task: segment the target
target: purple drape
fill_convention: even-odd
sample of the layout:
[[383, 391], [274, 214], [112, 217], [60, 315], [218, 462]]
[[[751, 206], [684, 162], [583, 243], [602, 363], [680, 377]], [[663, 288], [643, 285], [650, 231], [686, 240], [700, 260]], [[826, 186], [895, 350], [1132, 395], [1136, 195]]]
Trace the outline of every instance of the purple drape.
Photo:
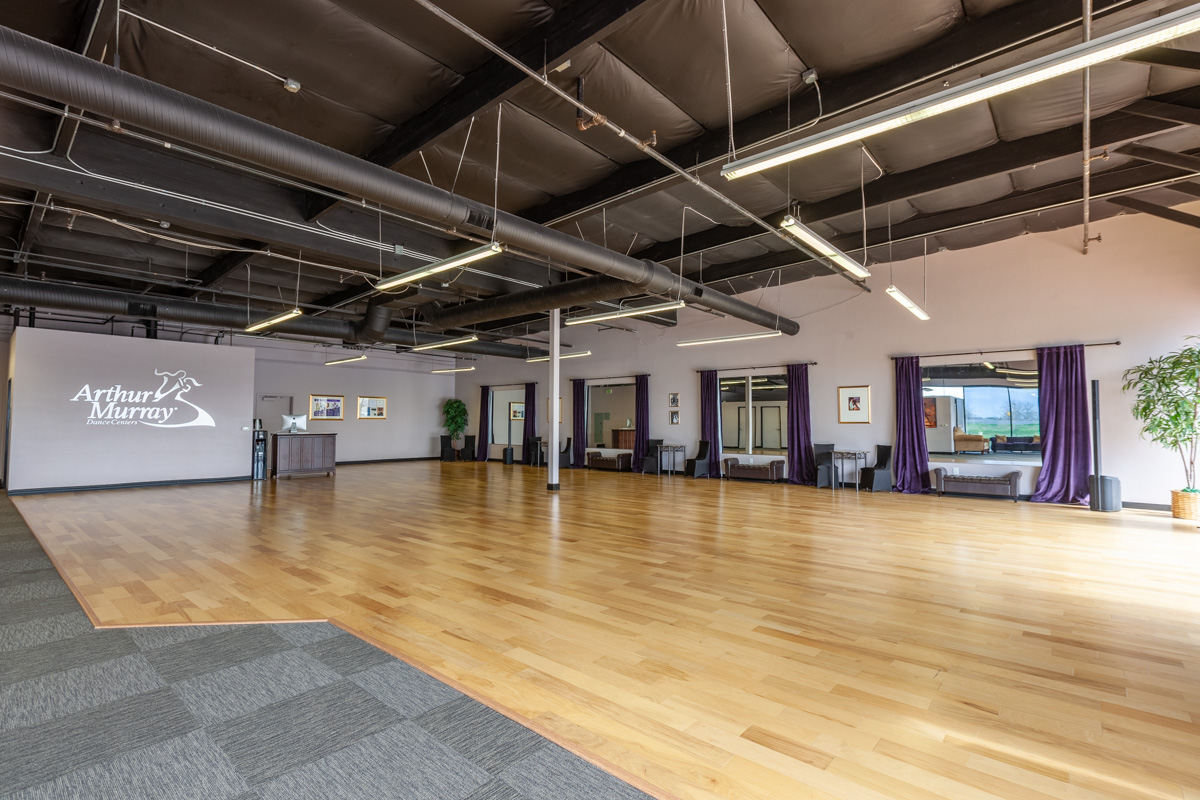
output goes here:
[[491, 401], [490, 386], [484, 385], [481, 389], [481, 395], [479, 413], [477, 452], [475, 457], [477, 461], [487, 461], [490, 453], [490, 439], [491, 415], [490, 411]]
[[815, 485], [816, 470], [811, 435], [808, 369], [808, 364], [791, 364], [786, 367], [787, 371], [788, 403], [788, 482], [794, 484]]
[[894, 453], [894, 466], [897, 491], [905, 493], [921, 493], [930, 490], [929, 460], [924, 421], [923, 398], [920, 361], [919, 356], [895, 358], [896, 419], [896, 441]]
[[572, 462], [575, 467], [584, 466], [587, 443], [586, 438], [586, 388], [584, 379], [572, 379], [572, 401], [573, 413], [572, 436]]
[[522, 463], [527, 464], [534, 463], [533, 449], [529, 445], [529, 441], [536, 436], [536, 409], [537, 405], [536, 390], [537, 383], [525, 383], [524, 420], [522, 439], [523, 450]]
[[1063, 347], [1038, 348], [1039, 408], [1043, 465], [1030, 501], [1072, 504], [1089, 504], [1088, 482], [1090, 437], [1084, 345], [1072, 345]]
[[[715, 370], [700, 372], [700, 439], [710, 443], [710, 463], [715, 466], [720, 464], [721, 451], [719, 379]], [[720, 476], [719, 468], [713, 468], [712, 472]]]
[[648, 448], [649, 432], [649, 405], [648, 382], [649, 375], [644, 374], [635, 376], [635, 439], [632, 460], [633, 471], [641, 472]]

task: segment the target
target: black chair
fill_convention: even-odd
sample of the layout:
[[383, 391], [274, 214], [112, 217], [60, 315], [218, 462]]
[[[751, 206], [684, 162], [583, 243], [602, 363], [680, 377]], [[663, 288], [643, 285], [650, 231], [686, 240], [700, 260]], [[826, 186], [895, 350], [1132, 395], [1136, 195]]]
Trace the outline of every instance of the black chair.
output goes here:
[[463, 448], [460, 452], [460, 456], [461, 460], [470, 461], [475, 461], [477, 456], [476, 449], [476, 435], [465, 435]]
[[661, 439], [649, 439], [647, 445], [647, 449], [646, 454], [643, 459], [642, 468], [643, 474], [661, 474], [661, 447], [665, 441]]
[[560, 457], [559, 462], [560, 468], [574, 468], [573, 458], [572, 437], [568, 437], [563, 448], [560, 452]]
[[457, 460], [457, 452], [453, 447], [452, 438], [448, 435], [440, 435], [441, 449], [441, 461], [446, 462], [453, 462]]
[[532, 437], [525, 440], [525, 452], [529, 457], [529, 465], [537, 467], [544, 466], [544, 462], [541, 445], [542, 440], [541, 437]]
[[685, 475], [695, 478], [702, 477], [711, 477], [710, 458], [710, 442], [702, 440], [699, 443], [697, 454], [695, 458], [685, 460]]
[[876, 460], [874, 466], [861, 468], [859, 481], [862, 488], [867, 488], [873, 491], [892, 491], [893, 483], [891, 464], [893, 447], [888, 445], [876, 445]]
[[833, 459], [834, 444], [814, 444], [813, 446], [817, 473], [816, 478], [816, 488], [830, 487], [835, 488], [840, 485], [840, 471]]

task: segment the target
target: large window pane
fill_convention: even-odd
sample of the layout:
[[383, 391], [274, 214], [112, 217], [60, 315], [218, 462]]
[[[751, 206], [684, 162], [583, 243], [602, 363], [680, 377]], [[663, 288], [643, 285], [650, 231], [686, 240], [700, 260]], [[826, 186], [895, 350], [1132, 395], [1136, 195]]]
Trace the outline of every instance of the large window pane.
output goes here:
[[1021, 437], [1040, 435], [1040, 421], [1038, 388], [1009, 388], [1012, 416], [1012, 435]]
[[787, 451], [787, 389], [786, 374], [758, 376], [751, 380], [751, 405], [754, 415], [754, 451], [769, 454], [781, 454]]
[[990, 437], [1000, 435], [1007, 436], [1012, 435], [1011, 424], [1011, 412], [1007, 387], [983, 386], [968, 386], [964, 388], [966, 433]]
[[747, 379], [742, 377], [720, 379], [720, 421], [724, 452], [737, 453], [748, 453], [750, 443]]

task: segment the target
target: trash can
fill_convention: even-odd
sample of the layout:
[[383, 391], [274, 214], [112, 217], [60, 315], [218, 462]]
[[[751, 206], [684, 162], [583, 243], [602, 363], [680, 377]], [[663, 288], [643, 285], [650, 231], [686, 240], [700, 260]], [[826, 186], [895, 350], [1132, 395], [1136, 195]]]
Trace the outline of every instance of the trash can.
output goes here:
[[503, 464], [510, 465], [514, 463], [514, 449], [511, 445], [503, 449]]

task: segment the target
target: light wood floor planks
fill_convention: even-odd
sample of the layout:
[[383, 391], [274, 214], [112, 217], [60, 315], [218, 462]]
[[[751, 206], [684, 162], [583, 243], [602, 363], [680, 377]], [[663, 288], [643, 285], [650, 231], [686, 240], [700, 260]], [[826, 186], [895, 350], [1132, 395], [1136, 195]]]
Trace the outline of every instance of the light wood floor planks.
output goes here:
[[100, 625], [330, 618], [667, 799], [758, 798], [1137, 799], [1200, 798], [1200, 532], [1159, 512], [1108, 514], [995, 500], [820, 492], [804, 487], [563, 471], [561, 493], [545, 492], [545, 471], [516, 466], [416, 462], [342, 467], [335, 477], [22, 497], [16, 504]]

